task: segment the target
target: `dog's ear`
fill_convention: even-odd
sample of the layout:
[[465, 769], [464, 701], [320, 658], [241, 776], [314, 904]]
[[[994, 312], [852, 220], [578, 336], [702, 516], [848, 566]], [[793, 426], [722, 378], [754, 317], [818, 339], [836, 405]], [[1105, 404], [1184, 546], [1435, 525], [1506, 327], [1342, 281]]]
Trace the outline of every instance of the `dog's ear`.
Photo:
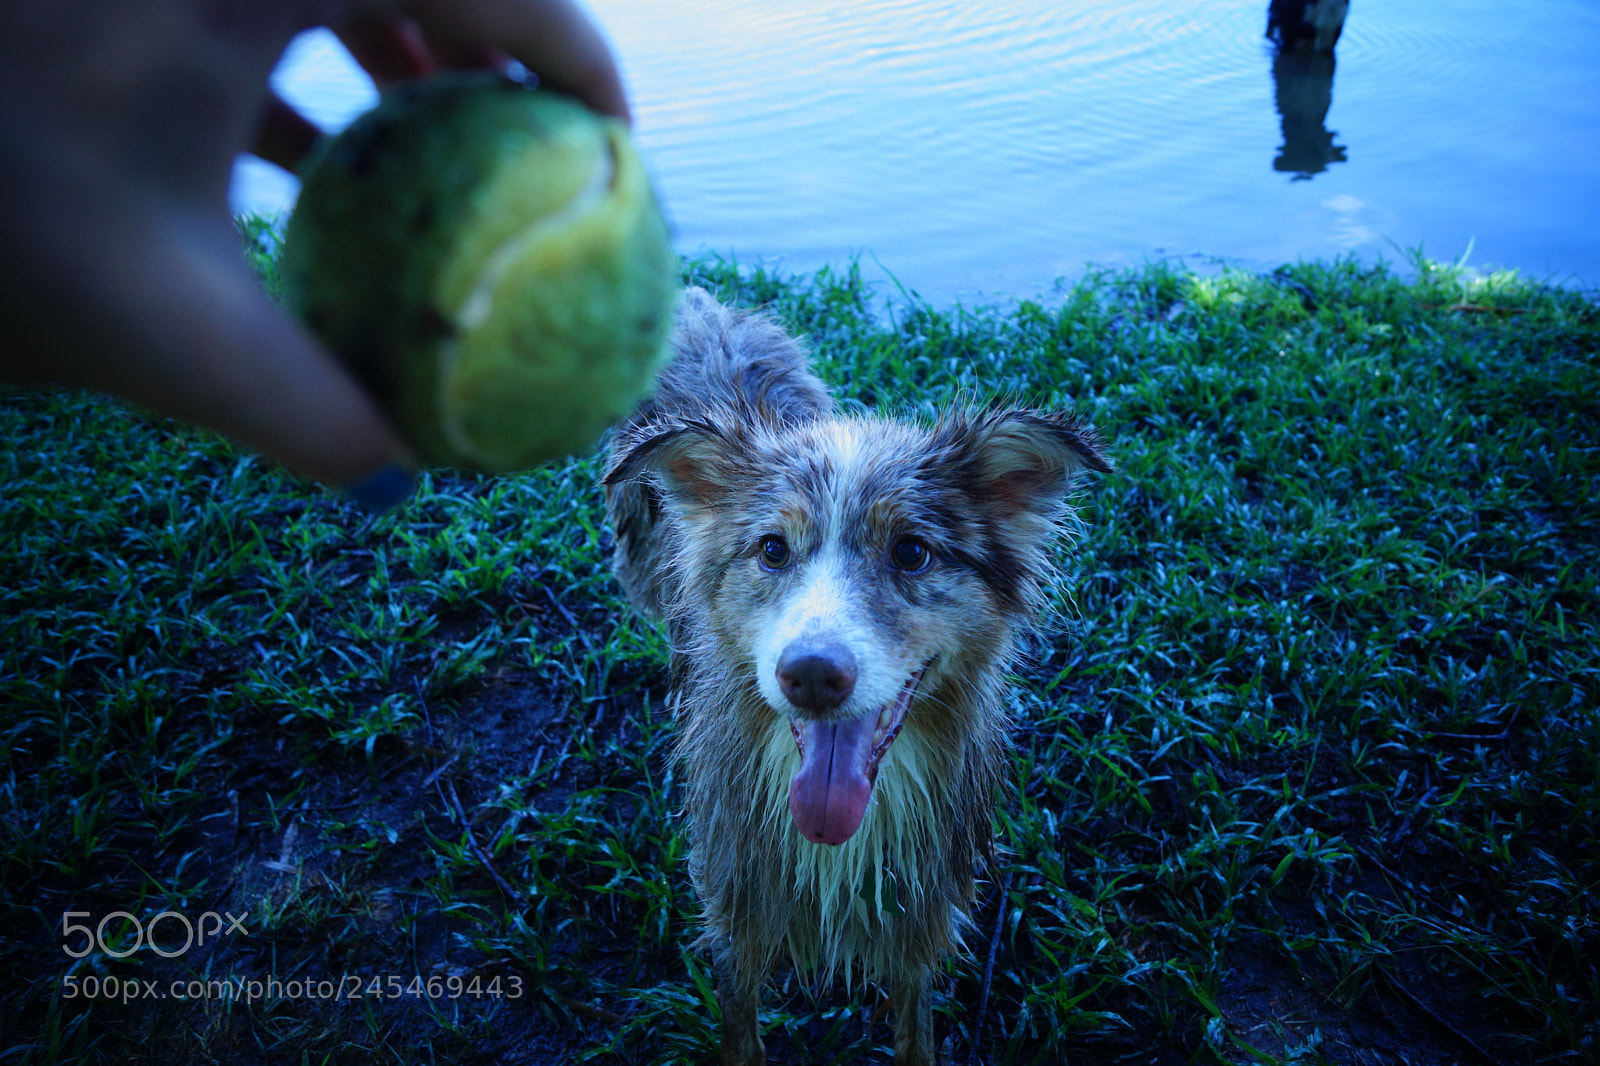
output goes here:
[[614, 450], [612, 462], [602, 481], [609, 489], [650, 474], [670, 503], [691, 522], [717, 511], [739, 477], [737, 458], [745, 449], [745, 442], [736, 439], [727, 429], [708, 420], [693, 420], [638, 428], [623, 445]]
[[1091, 425], [1069, 414], [1010, 410], [978, 417], [970, 427], [973, 443], [972, 468], [980, 480], [982, 496], [1006, 519], [1033, 517], [1051, 519], [1059, 514], [1079, 474], [1087, 470], [1108, 473], [1113, 467], [1101, 449], [1098, 435]]

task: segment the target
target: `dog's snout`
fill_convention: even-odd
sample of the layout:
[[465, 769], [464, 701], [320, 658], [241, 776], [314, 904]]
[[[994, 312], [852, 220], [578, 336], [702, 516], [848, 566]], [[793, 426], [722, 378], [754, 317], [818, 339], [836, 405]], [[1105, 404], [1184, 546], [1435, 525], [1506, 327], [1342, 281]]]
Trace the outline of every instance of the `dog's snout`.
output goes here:
[[784, 694], [796, 707], [812, 711], [830, 711], [842, 705], [852, 693], [857, 675], [857, 663], [849, 649], [836, 641], [818, 641], [798, 640], [788, 646], [780, 657], [776, 671], [778, 680]]

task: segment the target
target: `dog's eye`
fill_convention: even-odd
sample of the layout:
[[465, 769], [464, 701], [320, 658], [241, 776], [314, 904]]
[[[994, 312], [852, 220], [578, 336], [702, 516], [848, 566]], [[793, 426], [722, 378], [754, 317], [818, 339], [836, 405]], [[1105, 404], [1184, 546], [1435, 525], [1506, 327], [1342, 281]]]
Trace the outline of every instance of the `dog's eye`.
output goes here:
[[791, 550], [783, 537], [776, 535], [769, 535], [762, 538], [759, 547], [759, 555], [761, 563], [768, 569], [778, 570], [787, 567], [791, 559]]
[[901, 537], [891, 548], [890, 557], [891, 564], [897, 569], [909, 573], [915, 573], [926, 569], [932, 561], [932, 553], [926, 543], [915, 537]]

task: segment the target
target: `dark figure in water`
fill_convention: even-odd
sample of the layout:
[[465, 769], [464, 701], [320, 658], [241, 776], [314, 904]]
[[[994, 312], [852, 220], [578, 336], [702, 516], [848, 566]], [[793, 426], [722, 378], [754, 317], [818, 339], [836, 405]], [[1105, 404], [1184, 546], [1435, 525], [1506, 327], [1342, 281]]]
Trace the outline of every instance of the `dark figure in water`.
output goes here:
[[1305, 180], [1327, 169], [1328, 164], [1346, 162], [1346, 147], [1334, 143], [1335, 133], [1326, 129], [1325, 122], [1331, 105], [1334, 59], [1333, 55], [1304, 51], [1283, 51], [1274, 59], [1273, 68], [1276, 101], [1284, 141], [1273, 163], [1274, 170], [1293, 174], [1296, 180]]
[[1296, 175], [1294, 180], [1305, 180], [1326, 169], [1329, 164], [1346, 161], [1346, 147], [1334, 144], [1334, 134], [1324, 126], [1331, 103], [1335, 59], [1332, 48], [1340, 35], [1348, 10], [1348, 0], [1271, 0], [1267, 35], [1276, 45], [1273, 67], [1276, 105], [1280, 115], [1284, 142], [1273, 164], [1275, 170]]
[[1341, 34], [1349, 6], [1348, 0], [1271, 0], [1266, 35], [1277, 45], [1279, 52], [1304, 51], [1330, 55]]

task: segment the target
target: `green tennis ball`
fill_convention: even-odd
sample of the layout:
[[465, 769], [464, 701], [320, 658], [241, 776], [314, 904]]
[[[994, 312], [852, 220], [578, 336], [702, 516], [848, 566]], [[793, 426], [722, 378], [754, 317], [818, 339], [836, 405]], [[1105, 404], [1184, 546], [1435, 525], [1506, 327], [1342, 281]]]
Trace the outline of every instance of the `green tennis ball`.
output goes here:
[[588, 447], [647, 392], [666, 354], [666, 337], [680, 286], [678, 263], [646, 172], [623, 122], [598, 116], [570, 98], [474, 73], [401, 85], [313, 156], [303, 174], [303, 188], [285, 234], [281, 272], [287, 304], [347, 364], [384, 407], [423, 463], [499, 471], [523, 468]]

